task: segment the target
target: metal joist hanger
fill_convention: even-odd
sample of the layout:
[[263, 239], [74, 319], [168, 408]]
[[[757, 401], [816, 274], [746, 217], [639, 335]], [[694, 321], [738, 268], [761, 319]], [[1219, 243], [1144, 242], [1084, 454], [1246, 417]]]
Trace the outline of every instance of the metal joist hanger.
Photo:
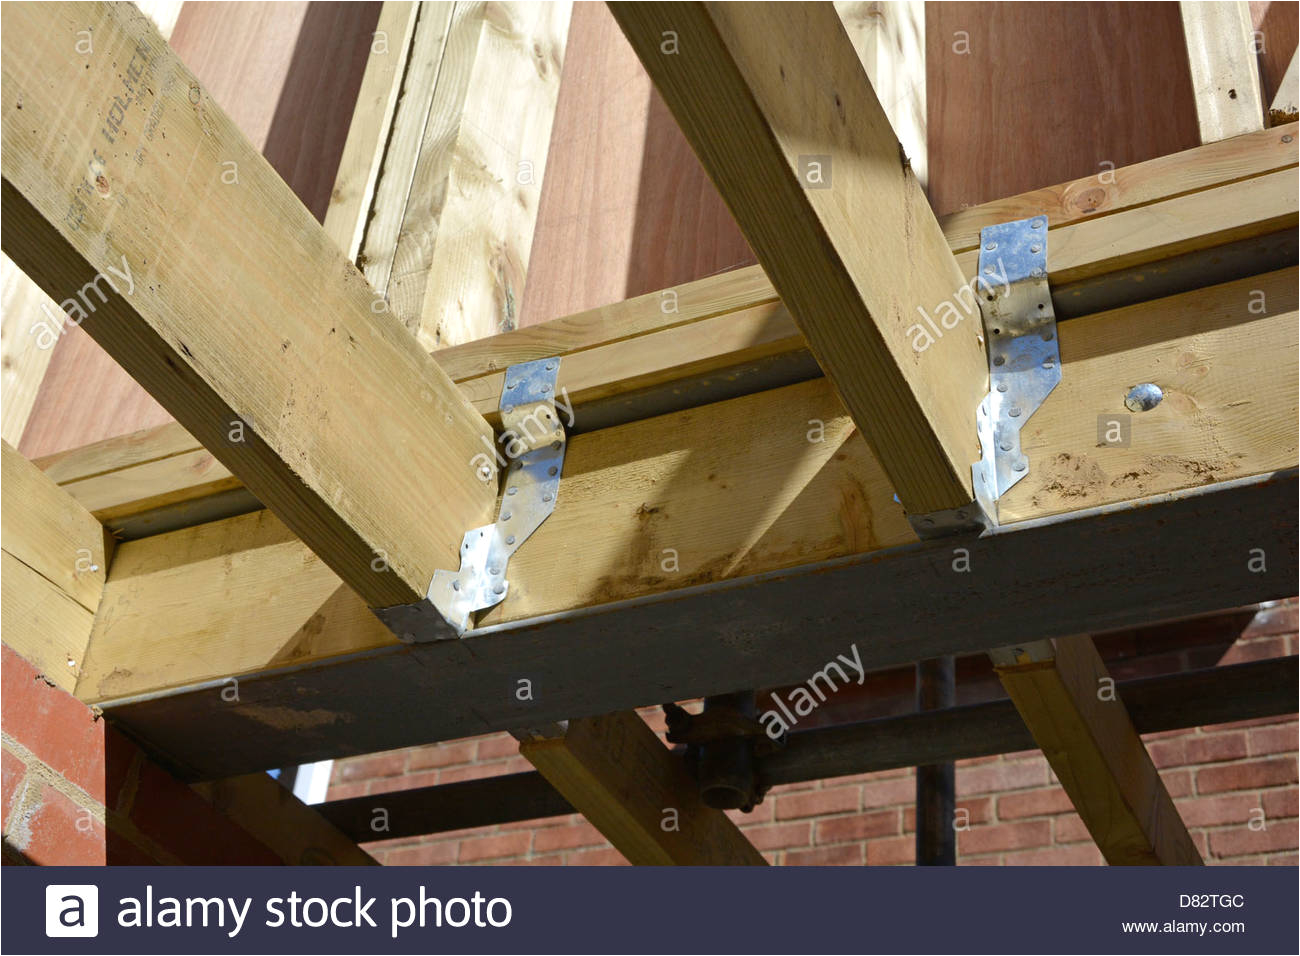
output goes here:
[[554, 402], [561, 358], [551, 357], [508, 367], [499, 402], [507, 464], [497, 519], [493, 523], [466, 531], [460, 549], [461, 566], [457, 571], [436, 570], [424, 601], [415, 604], [379, 609], [375, 613], [402, 640], [408, 643], [460, 638], [471, 626], [473, 614], [504, 601], [509, 589], [507, 570], [510, 557], [554, 510], [558, 496], [567, 438]]
[[971, 469], [976, 496], [987, 513], [996, 520], [998, 500], [1028, 472], [1029, 460], [1021, 445], [1021, 429], [1061, 380], [1059, 342], [1047, 275], [1047, 217], [1042, 215], [987, 227], [981, 230], [978, 282], [989, 361], [990, 391], [979, 407], [976, 422], [983, 457]]

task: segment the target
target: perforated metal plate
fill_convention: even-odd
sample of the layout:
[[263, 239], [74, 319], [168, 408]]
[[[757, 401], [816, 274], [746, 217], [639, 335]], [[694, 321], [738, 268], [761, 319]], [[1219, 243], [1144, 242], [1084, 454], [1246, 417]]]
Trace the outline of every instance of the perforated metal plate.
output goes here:
[[554, 402], [560, 359], [554, 357], [508, 367], [500, 399], [502, 430], [499, 442], [507, 461], [497, 521], [468, 531], [462, 541], [458, 571], [437, 570], [432, 578], [426, 600], [419, 605], [376, 610], [376, 614], [403, 640], [418, 642], [460, 637], [469, 629], [474, 613], [502, 602], [509, 592], [507, 565], [514, 552], [553, 513], [557, 501], [566, 445], [564, 428]]
[[977, 429], [982, 451], [981, 461], [973, 466], [973, 477], [978, 499], [989, 514], [996, 515], [996, 501], [1028, 473], [1029, 461], [1021, 446], [1021, 429], [1061, 379], [1059, 344], [1047, 276], [1047, 220], [1044, 215], [983, 228], [979, 261], [979, 288], [990, 366], [990, 391], [977, 410]]

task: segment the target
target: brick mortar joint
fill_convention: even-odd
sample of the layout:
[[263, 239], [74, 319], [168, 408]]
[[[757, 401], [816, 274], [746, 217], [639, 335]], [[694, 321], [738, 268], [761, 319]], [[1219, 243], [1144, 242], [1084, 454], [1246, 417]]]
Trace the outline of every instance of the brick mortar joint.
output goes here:
[[63, 776], [43, 761], [25, 746], [6, 732], [0, 731], [0, 745], [23, 763], [26, 769], [26, 775], [34, 775], [42, 782], [69, 799], [73, 803], [86, 810], [102, 825], [106, 825], [106, 812], [103, 804], [86, 791]]

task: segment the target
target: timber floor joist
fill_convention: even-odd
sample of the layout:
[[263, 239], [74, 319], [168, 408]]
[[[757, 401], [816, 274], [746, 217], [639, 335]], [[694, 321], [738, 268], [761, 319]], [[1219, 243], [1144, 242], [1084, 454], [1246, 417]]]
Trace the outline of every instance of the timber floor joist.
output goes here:
[[[1058, 316], [1079, 316], [1284, 267], [1296, 260], [1295, 177], [1299, 126], [1295, 123], [1113, 171], [1104, 181], [1096, 176], [966, 210], [943, 220], [945, 236], [967, 275], [973, 276], [980, 227], [1044, 210], [1049, 217], [1049, 262]], [[574, 430], [589, 431], [820, 376], [800, 332], [759, 267], [749, 267], [600, 309], [436, 352], [433, 356], [484, 416], [494, 421], [505, 366], [557, 354], [563, 356], [559, 382], [575, 406]], [[259, 505], [225, 466], [177, 423], [40, 459], [37, 463], [121, 537], [138, 537], [256, 509]], [[670, 293], [675, 312], [662, 306]]]
[[[104, 60], [82, 70], [50, 49], [68, 14], [26, 10], [6, 17], [4, 134], [4, 249], [52, 295], [96, 284], [120, 258], [130, 293], [114, 285], [84, 326], [178, 417], [180, 427], [43, 463], [95, 518], [143, 537], [118, 546], [97, 603], [74, 689], [191, 778], [207, 778], [478, 733], [571, 722], [564, 734], [523, 746], [549, 781], [636, 862], [762, 862], [726, 818], [697, 807], [678, 847], [653, 824], [653, 793], [687, 804], [693, 785], [630, 709], [640, 705], [799, 682], [852, 643], [869, 670], [945, 655], [1058, 638], [1049, 666], [1002, 673], [1013, 700], [1109, 860], [1194, 863], [1196, 854], [1123, 706], [1095, 708], [1084, 685], [1100, 673], [1071, 635], [1289, 596], [1296, 578], [1296, 323], [1294, 127], [1259, 131], [1121, 171], [1097, 194], [1083, 181], [936, 222], [830, 5], [624, 4], [614, 12], [767, 270], [748, 270], [663, 294], [428, 358], [244, 139], [129, 7], [95, 8], [96, 32], [123, 61], [135, 124], [121, 125], [95, 97], [110, 81]], [[965, 570], [957, 573], [952, 542], [917, 542], [906, 516], [970, 502], [969, 465], [980, 453], [968, 420], [987, 381], [978, 316], [922, 360], [909, 335], [911, 316], [956, 294], [972, 274], [979, 226], [1008, 218], [1010, 207], [1049, 213], [1049, 273], [1059, 311], [1064, 380], [1023, 432], [1032, 473], [1000, 502], [1001, 529], [960, 543]], [[510, 563], [511, 593], [461, 641], [401, 646], [369, 610], [419, 600], [432, 568], [454, 566], [455, 541], [488, 513], [496, 482], [466, 466], [490, 447], [502, 366], [541, 354], [569, 356], [561, 383], [582, 421], [565, 460], [563, 504]], [[1099, 430], [1139, 381], [1158, 381], [1167, 398], [1116, 445]], [[808, 189], [798, 161], [808, 143], [829, 151], [836, 188]], [[634, 732], [652, 744], [645, 780], [619, 763], [613, 743]], [[669, 21], [709, 57], [658, 57], [655, 48]], [[214, 207], [219, 155], [235, 156], [245, 185]], [[235, 233], [239, 218], [266, 223], [260, 246]], [[396, 448], [410, 461], [397, 480], [378, 465]], [[787, 84], [785, 68], [821, 71], [819, 84]], [[160, 245], [153, 228], [186, 240]]]

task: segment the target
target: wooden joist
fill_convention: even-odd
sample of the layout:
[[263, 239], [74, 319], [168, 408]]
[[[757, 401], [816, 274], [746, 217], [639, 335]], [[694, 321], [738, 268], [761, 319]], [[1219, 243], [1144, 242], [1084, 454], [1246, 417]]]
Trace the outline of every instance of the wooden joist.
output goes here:
[[[707, 602], [699, 588], [739, 588], [746, 577], [829, 561], [869, 560], [915, 541], [881, 471], [823, 379], [574, 437], [567, 456], [564, 503], [512, 562], [510, 596], [485, 622], [498, 626], [418, 653], [438, 661], [416, 669], [364, 605], [281, 524], [264, 512], [120, 545], [84, 678], [77, 692], [158, 733], [169, 704], [131, 700], [175, 691], [175, 706], [199, 708], [233, 677], [255, 701], [224, 716], [270, 740], [292, 727], [301, 755], [334, 756], [340, 736], [361, 753], [412, 742], [522, 726], [535, 714], [512, 697], [515, 677], [536, 677], [553, 720], [650, 703], [613, 678], [573, 683], [552, 670], [589, 659], [593, 669], [628, 660], [657, 687], [673, 686], [681, 697], [726, 691], [749, 676], [752, 687], [799, 681], [833, 655], [840, 639], [829, 626], [818, 642], [796, 642], [751, 675], [757, 656], [745, 641], [730, 647], [730, 626], [680, 651], [689, 661], [717, 640], [719, 668], [683, 677], [668, 631], [619, 628], [620, 640], [587, 642], [583, 626], [599, 626], [598, 604], [663, 597], [662, 608], [707, 606], [723, 617], [758, 613], [755, 595]], [[1296, 467], [1296, 272], [1290, 270], [1060, 324], [1065, 377], [1025, 433], [1031, 472], [1006, 498], [1004, 513], [1025, 520]], [[1207, 585], [1191, 566], [1167, 569], [1179, 600], [1163, 604], [1154, 597], [1161, 574], [1153, 571], [1139, 602], [1122, 611], [1146, 620], [1260, 600], [1287, 560], [1269, 551], [1269, 574]], [[887, 640], [878, 650], [902, 659], [998, 646], [1005, 634], [986, 631], [984, 611], [962, 638], [989, 643], [959, 649], [935, 640], [912, 618], [898, 624], [918, 641], [902, 649]], [[438, 686], [419, 693], [468, 694], [466, 704], [390, 721], [387, 708], [401, 706], [403, 685], [429, 676]], [[1134, 416], [1122, 407], [1125, 392], [1135, 381], [1155, 381], [1167, 398], [1153, 410]], [[361, 722], [345, 715], [357, 686], [380, 680], [390, 689]], [[1098, 445], [1098, 419], [1108, 413], [1131, 415], [1128, 443]], [[1194, 554], [1155, 553], [1139, 536], [1130, 545], [1157, 561], [1223, 561], [1188, 544]], [[944, 612], [930, 608], [950, 631], [961, 608], [980, 606], [981, 585]], [[951, 553], [945, 549], [934, 565], [932, 588], [952, 590]], [[1132, 558], [1099, 556], [1098, 573], [1110, 582]], [[712, 616], [699, 607], [690, 633], [713, 634]], [[1108, 603], [1068, 614], [1074, 628], [1085, 614], [1115, 613]], [[721, 433], [749, 451], [738, 458], [718, 445]], [[1012, 562], [1049, 575], [1038, 553]], [[1233, 534], [1267, 535], [1243, 516]], [[301, 692], [286, 701], [275, 688], [289, 679]], [[1062, 613], [1054, 586], [1043, 613]], [[218, 762], [210, 769], [233, 773], [249, 766]], [[178, 639], [196, 652], [179, 658], [171, 650]], [[1073, 544], [1054, 560], [1078, 562]], [[296, 724], [298, 711], [311, 712], [310, 727]], [[993, 553], [972, 560], [985, 573]]]
[[[1291, 124], [1117, 170], [1105, 180], [1090, 177], [957, 213], [943, 221], [949, 245], [962, 261], [974, 261], [980, 226], [1045, 211], [1052, 226], [1049, 269], [1084, 279], [1059, 288], [1055, 303], [1059, 315], [1081, 314], [1089, 297], [1139, 301], [1257, 271], [1259, 256], [1226, 254], [1228, 239], [1264, 242], [1282, 258], [1287, 242], [1277, 227], [1290, 228], [1292, 249], [1296, 216], [1282, 211], [1295, 203], [1296, 126]], [[505, 365], [555, 354], [564, 356], [559, 383], [576, 407], [576, 428], [585, 431], [794, 382], [817, 373], [803, 338], [760, 268], [752, 267], [699, 280], [674, 289], [676, 313], [665, 313], [662, 294], [657, 293], [435, 353], [435, 358], [485, 416], [495, 412]], [[252, 497], [237, 495], [238, 480], [178, 425], [114, 439], [37, 461], [114, 531], [132, 537], [228, 516], [257, 507]], [[1194, 262], [1153, 258], [1146, 245], [1204, 258]], [[1121, 265], [1127, 268], [1120, 280], [1107, 281]]]
[[[76, 688], [113, 553], [113, 540], [87, 510], [7, 443], [3, 443], [3, 565], [1, 569], [4, 643], [37, 668], [46, 681], [70, 693]], [[264, 772], [195, 785], [200, 795], [279, 854], [288, 864], [372, 864], [376, 862], [350, 839]]]
[[[455, 566], [463, 530], [485, 520], [495, 497], [494, 474], [479, 475], [474, 459], [491, 439], [488, 425], [393, 317], [310, 214], [185, 69], [148, 21], [129, 6], [64, 4], [4, 8], [4, 250], [264, 503], [274, 510], [373, 608], [421, 600], [435, 569]], [[85, 58], [69, 55], [75, 33], [94, 30], [94, 53]]]
[[408, 68], [399, 81], [401, 93], [386, 142], [382, 167], [358, 263], [397, 317], [428, 350], [492, 335], [515, 327], [527, 269], [570, 18], [570, 1], [543, 3], [421, 3], [409, 40]]
[[923, 0], [838, 0], [835, 7], [873, 88], [921, 186], [926, 186], [928, 165], [925, 12]]
[[350, 260], [356, 262], [369, 217], [406, 71], [419, 4], [410, 0], [384, 0], [373, 35], [369, 55], [324, 221], [325, 230]]
[[[512, 559], [510, 593], [483, 623], [506, 623], [914, 543], [887, 479], [823, 379], [573, 437], [567, 453], [563, 505]], [[1007, 521], [1023, 521], [1296, 466], [1296, 269], [1292, 269], [1060, 324], [1064, 379], [1023, 433], [1031, 471], [1000, 503]], [[119, 604], [98, 628], [93, 667], [79, 691], [88, 700], [104, 700], [386, 645], [393, 640], [288, 530], [264, 513], [122, 544], [111, 590]], [[1122, 403], [1129, 387], [1145, 380], [1161, 385], [1167, 396], [1154, 410], [1134, 415]], [[186, 602], [185, 641], [205, 652], [178, 659], [168, 651], [177, 626], [177, 602]], [[1111, 414], [1128, 419], [1128, 442], [1099, 443], [1099, 422]], [[231, 551], [244, 557], [220, 576], [199, 571], [200, 560], [217, 569]], [[247, 598], [274, 583], [281, 598], [265, 608]], [[748, 452], [738, 457], [716, 439], [720, 434]]]
[[305, 804], [290, 790], [264, 772], [193, 784], [193, 789], [217, 809], [232, 819], [274, 852], [289, 865], [342, 865], [375, 866], [378, 862], [356, 844], [373, 838], [373, 833], [353, 837], [342, 832], [313, 806]]
[[682, 761], [671, 753], [635, 712], [627, 712], [570, 720], [563, 736], [526, 740], [520, 743], [520, 753], [634, 865], [767, 865], [763, 857], [723, 812], [706, 806], [700, 799], [699, 788]]
[[1183, 0], [1180, 5], [1202, 143], [1209, 143], [1261, 129], [1264, 123], [1264, 110], [1257, 57], [1257, 48], [1249, 4], [1243, 0]]
[[3, 566], [0, 577], [3, 582], [3, 634], [6, 643], [40, 670], [50, 682], [71, 693], [76, 686], [106, 581], [112, 542], [96, 519], [82, 505], [27, 460], [6, 441], [3, 445]]
[[[971, 464], [978, 456], [978, 443], [971, 438], [970, 416], [988, 386], [981, 325], [972, 295], [832, 4], [614, 3], [611, 10], [725, 201], [856, 424], [881, 462], [906, 510], [915, 515], [971, 504]], [[967, 302], [967, 320], [925, 348], [917, 345], [923, 316]]]
[[1108, 863], [1123, 865], [1200, 865], [1203, 861], [1124, 706], [1090, 636], [1082, 635], [1055, 640], [1054, 655], [1048, 659], [1019, 662], [997, 667], [998, 676]]

